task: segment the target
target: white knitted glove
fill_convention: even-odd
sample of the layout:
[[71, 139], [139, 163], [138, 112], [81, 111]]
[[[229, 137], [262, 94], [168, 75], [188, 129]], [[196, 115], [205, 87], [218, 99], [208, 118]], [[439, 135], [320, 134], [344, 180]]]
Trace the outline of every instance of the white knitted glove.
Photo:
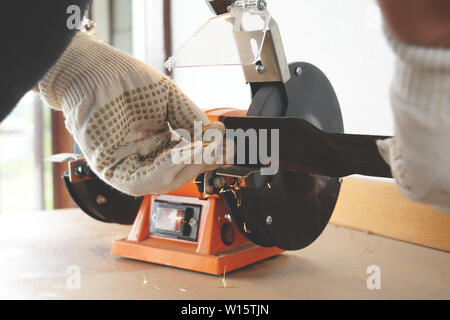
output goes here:
[[391, 89], [391, 102], [393, 110], [395, 123], [395, 137], [384, 141], [378, 141], [378, 147], [382, 156], [391, 166], [393, 176], [404, 195], [413, 200], [428, 203], [445, 212], [450, 212], [450, 49], [444, 49], [419, 47], [402, 43], [386, 30], [389, 41], [397, 56], [395, 75]]
[[[203, 172], [216, 169], [221, 164], [175, 164], [172, 160], [172, 150], [178, 142], [171, 142], [172, 133], [168, 124], [174, 129], [185, 128], [194, 136], [194, 121], [201, 121], [203, 126], [218, 128], [223, 136], [225, 129], [221, 122], [210, 123], [204, 113], [188, 98], [179, 89], [175, 83], [150, 66], [123, 53], [107, 45], [97, 42], [87, 34], [78, 33], [68, 48], [59, 60], [39, 83], [40, 93], [49, 105], [64, 112], [67, 127], [80, 147], [93, 171], [103, 180], [118, 190], [131, 195], [139, 196], [151, 193], [163, 193], [179, 188]], [[213, 153], [221, 142], [203, 143], [199, 141], [194, 143], [185, 143], [181, 150], [193, 150], [193, 157], [206, 150]]]

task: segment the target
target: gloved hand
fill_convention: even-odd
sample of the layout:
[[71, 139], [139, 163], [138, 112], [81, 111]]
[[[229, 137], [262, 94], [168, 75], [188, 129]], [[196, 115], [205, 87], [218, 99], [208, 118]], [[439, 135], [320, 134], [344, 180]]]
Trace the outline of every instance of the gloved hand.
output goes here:
[[397, 56], [395, 75], [391, 88], [391, 102], [394, 115], [395, 127], [395, 134], [394, 138], [378, 142], [378, 147], [382, 156], [391, 166], [393, 176], [404, 195], [413, 200], [428, 203], [442, 211], [450, 213], [450, 49], [416, 46], [402, 42], [386, 29], [388, 39]]
[[[151, 193], [163, 193], [179, 188], [203, 172], [213, 170], [221, 166], [221, 163], [210, 164], [203, 162], [199, 164], [189, 164], [174, 162], [172, 158], [174, 147], [178, 152], [192, 151], [192, 159], [202, 153], [214, 154], [220, 151], [225, 129], [222, 123], [218, 122], [211, 123], [200, 109], [169, 79], [150, 66], [123, 53], [107, 45], [96, 41], [87, 34], [78, 32], [71, 44], [57, 62], [39, 83], [39, 89], [42, 96], [51, 107], [63, 111], [66, 118], [66, 125], [85, 156], [89, 165], [98, 176], [113, 187], [127, 194], [139, 196]], [[185, 141], [181, 147], [177, 141], [171, 141], [172, 133], [170, 127], [174, 129], [184, 128], [194, 137], [194, 121], [199, 121], [202, 128], [214, 128], [219, 130], [221, 138], [210, 142], [198, 142]]]

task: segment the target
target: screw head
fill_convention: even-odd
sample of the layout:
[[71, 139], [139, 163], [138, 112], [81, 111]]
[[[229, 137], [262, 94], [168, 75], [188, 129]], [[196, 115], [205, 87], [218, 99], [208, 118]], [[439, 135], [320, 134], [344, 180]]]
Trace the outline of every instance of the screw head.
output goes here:
[[102, 196], [104, 195], [99, 195], [96, 197], [96, 201], [98, 205], [102, 205], [106, 203], [107, 201], [106, 197]]
[[271, 216], [267, 216], [266, 220], [266, 224], [269, 225], [271, 225], [273, 221], [272, 217]]
[[260, 74], [261, 74], [265, 73], [265, 69], [264, 65], [256, 65], [256, 72]]
[[257, 5], [259, 10], [265, 10], [267, 8], [267, 4], [265, 0], [260, 0], [258, 1], [258, 5]]
[[84, 174], [84, 172], [82, 171], [84, 171], [82, 166], [77, 166], [74, 171], [74, 174], [77, 176], [83, 176]]
[[303, 71], [301, 67], [297, 67], [295, 70], [295, 74], [298, 76], [301, 76]]
[[197, 225], [197, 219], [193, 218], [192, 217], [189, 221], [189, 225], [193, 228], [195, 228]]

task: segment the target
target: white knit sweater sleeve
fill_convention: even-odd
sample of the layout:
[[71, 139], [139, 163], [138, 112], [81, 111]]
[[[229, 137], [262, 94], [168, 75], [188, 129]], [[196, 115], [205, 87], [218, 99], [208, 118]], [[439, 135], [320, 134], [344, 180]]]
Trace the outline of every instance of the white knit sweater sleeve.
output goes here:
[[[40, 93], [49, 105], [64, 112], [67, 127], [80, 147], [90, 166], [99, 177], [115, 188], [127, 194], [138, 196], [154, 193], [163, 193], [179, 188], [204, 171], [216, 169], [220, 164], [178, 164], [173, 161], [171, 152], [176, 144], [171, 139], [172, 134], [168, 122], [174, 128], [185, 128], [193, 135], [194, 121], [200, 121], [203, 126], [212, 125], [223, 134], [225, 129], [222, 123], [211, 124], [203, 112], [177, 88], [174, 82], [150, 66], [105, 44], [99, 43], [86, 34], [78, 33], [64, 54], [39, 83]], [[214, 150], [221, 141], [214, 141], [208, 144], [200, 142], [186, 143], [181, 149], [193, 150], [197, 153], [203, 152], [207, 147]]]
[[378, 141], [378, 147], [382, 156], [391, 166], [392, 172], [397, 184], [405, 196], [413, 200], [428, 203], [445, 212], [450, 212], [450, 49], [420, 47], [407, 44], [400, 41], [387, 31], [388, 40], [397, 56], [395, 72], [390, 94], [395, 124], [395, 133], [394, 138], [383, 141]]

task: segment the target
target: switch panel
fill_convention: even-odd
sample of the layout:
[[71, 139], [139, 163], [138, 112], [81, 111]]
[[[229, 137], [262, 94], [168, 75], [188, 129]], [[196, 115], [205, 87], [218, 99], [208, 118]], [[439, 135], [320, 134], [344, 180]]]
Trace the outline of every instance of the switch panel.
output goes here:
[[155, 199], [151, 215], [150, 230], [150, 235], [170, 238], [179, 239], [196, 242], [197, 240], [198, 226], [200, 219], [201, 206], [182, 203], [174, 203], [156, 200]]

